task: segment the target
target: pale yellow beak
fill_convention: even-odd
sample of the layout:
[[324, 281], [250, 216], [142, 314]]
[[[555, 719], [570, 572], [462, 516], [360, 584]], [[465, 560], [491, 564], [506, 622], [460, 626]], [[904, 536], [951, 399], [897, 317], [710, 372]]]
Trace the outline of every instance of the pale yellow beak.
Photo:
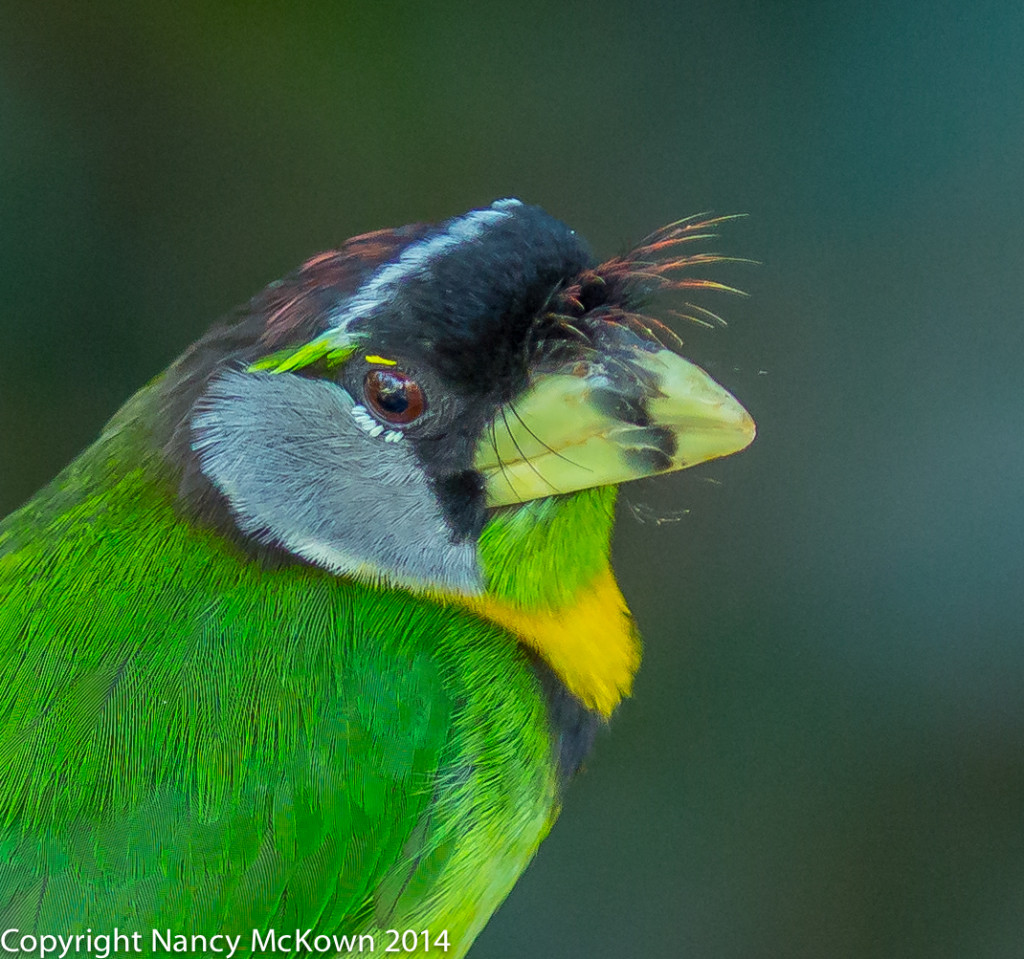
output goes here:
[[489, 506], [502, 506], [587, 488], [615, 484], [663, 472], [678, 470], [743, 450], [755, 439], [755, 423], [739, 402], [700, 368], [670, 350], [662, 348], [653, 352], [637, 351], [629, 361], [646, 383], [641, 402], [630, 401], [615, 392], [601, 366], [539, 374], [525, 395], [503, 408], [477, 450], [474, 467], [485, 476]]

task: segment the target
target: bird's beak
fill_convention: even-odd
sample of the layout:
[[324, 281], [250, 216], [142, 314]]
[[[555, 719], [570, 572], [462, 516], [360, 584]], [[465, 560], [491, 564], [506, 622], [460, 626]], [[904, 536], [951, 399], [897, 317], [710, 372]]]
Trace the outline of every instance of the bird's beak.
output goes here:
[[[538, 374], [522, 396], [502, 408], [478, 447], [474, 467], [485, 477], [488, 505], [497, 507], [592, 487], [616, 484], [658, 473], [681, 469], [743, 450], [755, 437], [755, 423], [740, 403], [705, 372], [670, 349], [631, 350], [628, 359], [620, 356], [617, 368], [600, 363], [575, 363], [555, 371]], [[625, 387], [621, 371], [629, 372]]]

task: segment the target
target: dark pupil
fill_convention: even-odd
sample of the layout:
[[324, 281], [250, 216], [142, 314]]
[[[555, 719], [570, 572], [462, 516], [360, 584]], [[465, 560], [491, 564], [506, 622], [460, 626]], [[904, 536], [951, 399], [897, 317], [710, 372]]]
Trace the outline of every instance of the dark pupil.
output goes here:
[[380, 371], [376, 375], [376, 401], [382, 411], [393, 414], [402, 414], [408, 409], [409, 403], [405, 379], [392, 374]]

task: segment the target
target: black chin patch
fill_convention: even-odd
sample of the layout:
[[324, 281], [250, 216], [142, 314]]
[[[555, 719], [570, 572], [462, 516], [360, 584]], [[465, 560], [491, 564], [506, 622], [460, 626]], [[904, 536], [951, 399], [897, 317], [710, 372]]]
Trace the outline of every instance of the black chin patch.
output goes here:
[[460, 473], [448, 475], [434, 481], [434, 491], [446, 519], [457, 541], [476, 541], [486, 523], [487, 515], [484, 481], [482, 475], [472, 469]]

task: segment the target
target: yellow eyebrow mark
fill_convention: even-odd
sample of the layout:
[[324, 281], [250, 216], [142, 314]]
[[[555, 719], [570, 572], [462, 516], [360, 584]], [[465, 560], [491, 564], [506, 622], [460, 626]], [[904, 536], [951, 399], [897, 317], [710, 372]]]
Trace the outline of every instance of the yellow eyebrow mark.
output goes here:
[[397, 361], [389, 359], [376, 355], [366, 355], [365, 360], [370, 363], [380, 364], [390, 366], [397, 366]]

